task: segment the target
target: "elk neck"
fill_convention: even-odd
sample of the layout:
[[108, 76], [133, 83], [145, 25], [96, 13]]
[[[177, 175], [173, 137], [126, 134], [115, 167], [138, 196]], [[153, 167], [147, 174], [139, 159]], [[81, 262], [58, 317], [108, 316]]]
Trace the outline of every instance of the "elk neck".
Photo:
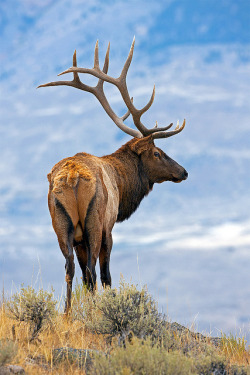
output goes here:
[[152, 189], [154, 185], [149, 180], [145, 172], [140, 156], [139, 156], [131, 150], [129, 146], [130, 142], [128, 142], [115, 152], [113, 154], [102, 157], [112, 166], [119, 192], [119, 207], [117, 219], [117, 222], [121, 222], [129, 218], [132, 214], [139, 206], [142, 200]]

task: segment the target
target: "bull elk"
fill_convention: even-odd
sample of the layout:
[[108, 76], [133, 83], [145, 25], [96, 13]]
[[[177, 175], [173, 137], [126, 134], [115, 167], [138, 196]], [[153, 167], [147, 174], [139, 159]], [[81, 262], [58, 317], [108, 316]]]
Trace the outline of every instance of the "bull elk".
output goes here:
[[[76, 50], [73, 56], [73, 66], [60, 74], [73, 73], [73, 80], [52, 82], [38, 86], [41, 87], [66, 85], [94, 94], [106, 112], [118, 127], [133, 138], [112, 154], [98, 157], [82, 152], [59, 161], [52, 169], [48, 176], [49, 184], [48, 203], [54, 229], [62, 252], [66, 260], [65, 267], [66, 271], [67, 293], [65, 312], [69, 311], [71, 304], [72, 283], [75, 269], [73, 248], [74, 249], [82, 272], [83, 281], [91, 288], [95, 288], [96, 280], [95, 265], [99, 257], [101, 281], [103, 286], [111, 286], [111, 278], [109, 266], [112, 246], [112, 229], [115, 223], [127, 220], [137, 208], [142, 200], [152, 189], [154, 184], [166, 181], [178, 182], [187, 179], [188, 174], [185, 169], [173, 160], [154, 144], [154, 139], [165, 138], [172, 136], [182, 131], [185, 125], [185, 119], [182, 126], [177, 125], [174, 131], [167, 131], [173, 124], [160, 128], [157, 125], [151, 129], [146, 128], [141, 121], [141, 116], [149, 109], [153, 102], [155, 94], [155, 86], [148, 103], [140, 110], [135, 107], [129, 94], [126, 82], [127, 73], [133, 56], [134, 44], [134, 39], [129, 54], [119, 78], [113, 78], [108, 73], [110, 43], [107, 49], [104, 65], [101, 71], [99, 63], [98, 40], [95, 47], [94, 58], [94, 65], [93, 69], [77, 67]], [[111, 83], [117, 87], [128, 110], [124, 116], [118, 117], [111, 108], [103, 89], [104, 82]], [[98, 78], [97, 86], [93, 87], [81, 82], [78, 73], [89, 74]], [[136, 130], [127, 126], [124, 122], [131, 113]]]

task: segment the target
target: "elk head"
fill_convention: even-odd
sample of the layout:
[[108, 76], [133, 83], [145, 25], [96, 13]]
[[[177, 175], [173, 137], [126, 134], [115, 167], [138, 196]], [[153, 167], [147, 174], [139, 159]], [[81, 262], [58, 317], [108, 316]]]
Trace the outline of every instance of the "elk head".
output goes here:
[[168, 156], [164, 151], [154, 145], [153, 135], [151, 135], [140, 139], [136, 139], [131, 145], [131, 150], [135, 152], [139, 156], [150, 183], [151, 185], [155, 183], [161, 183], [165, 181], [171, 181], [177, 183], [187, 179], [188, 175], [187, 171], [175, 161]]

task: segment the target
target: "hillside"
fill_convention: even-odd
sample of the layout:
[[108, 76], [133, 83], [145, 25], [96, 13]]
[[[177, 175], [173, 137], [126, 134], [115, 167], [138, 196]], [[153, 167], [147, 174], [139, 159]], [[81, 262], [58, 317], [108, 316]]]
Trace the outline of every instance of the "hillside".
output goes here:
[[176, 375], [202, 375], [206, 374], [227, 375], [245, 375], [250, 374], [249, 358], [250, 354], [243, 339], [223, 335], [219, 338], [208, 337], [188, 329], [176, 323], [169, 322], [167, 318], [158, 312], [157, 305], [145, 287], [140, 289], [133, 285], [125, 283], [122, 278], [118, 289], [107, 289], [98, 291], [94, 294], [78, 284], [75, 288], [71, 313], [67, 318], [60, 310], [61, 301], [54, 300], [53, 292], [41, 290], [35, 291], [33, 287], [22, 287], [18, 293], [2, 303], [0, 313], [0, 374], [13, 373], [8, 371], [14, 370], [19, 374], [46, 374], [50, 372], [57, 374], [66, 374], [133, 375], [157, 375], [161, 374]]

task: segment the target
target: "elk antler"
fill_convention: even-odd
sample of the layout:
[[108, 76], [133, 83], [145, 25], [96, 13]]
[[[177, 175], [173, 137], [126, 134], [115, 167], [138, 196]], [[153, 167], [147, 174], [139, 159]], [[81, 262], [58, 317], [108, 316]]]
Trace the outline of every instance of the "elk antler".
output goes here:
[[[73, 74], [73, 81], [62, 81], [52, 82], [38, 86], [38, 88], [41, 87], [65, 85], [74, 87], [91, 93], [95, 95], [108, 115], [122, 131], [134, 137], [141, 138], [152, 134], [153, 138], [164, 138], [169, 137], [182, 131], [185, 126], [185, 120], [180, 128], [178, 123], [174, 131], [166, 132], [173, 125], [172, 123], [166, 127], [158, 128], [157, 125], [151, 129], [146, 128], [141, 121], [141, 117], [150, 107], [154, 101], [155, 91], [155, 85], [150, 100], [142, 109], [137, 109], [133, 103], [133, 98], [130, 98], [128, 91], [126, 80], [127, 74], [133, 55], [135, 39], [134, 37], [129, 54], [119, 77], [115, 78], [108, 75], [110, 43], [109, 43], [106, 54], [103, 68], [101, 71], [99, 64], [99, 54], [98, 41], [96, 42], [94, 56], [94, 66], [92, 69], [88, 68], [83, 68], [77, 67], [76, 51], [74, 52], [73, 59], [73, 66], [58, 75], [58, 76], [72, 72]], [[110, 83], [116, 86], [120, 92], [123, 99], [128, 109], [127, 113], [124, 116], [120, 117], [116, 115], [110, 106], [104, 92], [103, 87], [104, 82]], [[100, 79], [95, 87], [87, 85], [81, 82], [78, 73], [83, 73], [92, 75]], [[132, 115], [134, 124], [138, 130], [133, 129], [124, 124], [125, 119], [131, 114]]]

